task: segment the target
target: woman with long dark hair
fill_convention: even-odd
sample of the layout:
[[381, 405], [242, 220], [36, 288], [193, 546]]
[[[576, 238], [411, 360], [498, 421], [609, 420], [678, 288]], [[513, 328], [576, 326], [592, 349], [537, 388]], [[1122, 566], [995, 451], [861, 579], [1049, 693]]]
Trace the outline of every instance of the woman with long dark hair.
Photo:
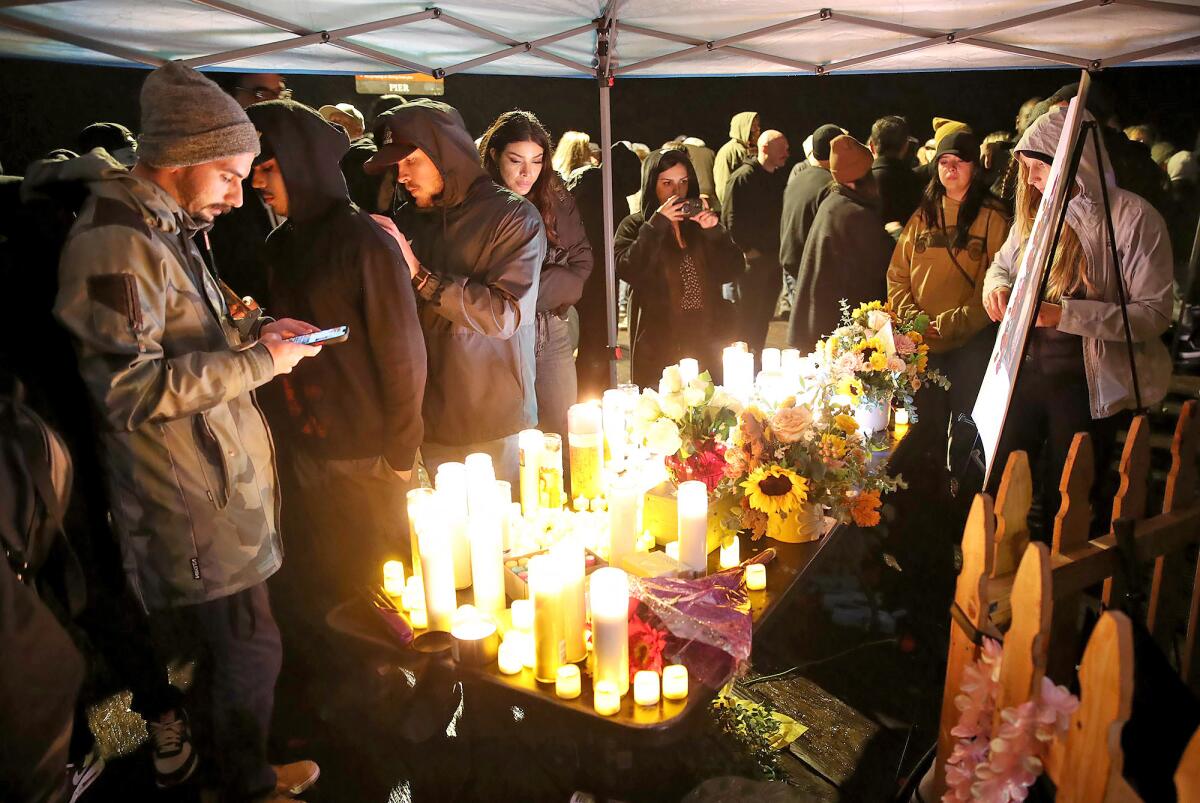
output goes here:
[[572, 337], [568, 320], [593, 266], [593, 256], [580, 215], [572, 197], [549, 164], [552, 152], [549, 134], [533, 113], [515, 110], [501, 114], [482, 136], [479, 145], [482, 164], [495, 182], [530, 201], [541, 214], [548, 242], [547, 255], [541, 270], [537, 302], [536, 385], [539, 427], [544, 431], [566, 435], [567, 408], [576, 402], [577, 388]]
[[[983, 375], [996, 331], [983, 305], [983, 284], [987, 269], [1004, 242], [1010, 228], [1003, 204], [991, 195], [984, 182], [984, 172], [979, 163], [980, 147], [976, 137], [964, 129], [941, 139], [933, 163], [937, 172], [926, 187], [917, 210], [908, 221], [895, 248], [888, 271], [888, 296], [894, 310], [904, 317], [926, 313], [932, 322], [927, 333], [932, 363], [951, 378], [950, 408], [957, 411], [971, 407]], [[941, 391], [925, 394], [926, 414], [939, 431], [946, 429]]]

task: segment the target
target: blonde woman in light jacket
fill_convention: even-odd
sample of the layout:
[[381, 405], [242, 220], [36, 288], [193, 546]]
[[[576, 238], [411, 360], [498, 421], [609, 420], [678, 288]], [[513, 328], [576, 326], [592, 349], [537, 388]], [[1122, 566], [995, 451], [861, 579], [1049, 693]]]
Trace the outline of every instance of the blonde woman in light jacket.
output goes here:
[[[1114, 264], [1108, 238], [1100, 183], [1102, 170], [1106, 178], [1142, 403], [1150, 407], [1163, 399], [1170, 379], [1171, 361], [1161, 338], [1171, 320], [1172, 252], [1163, 217], [1141, 197], [1116, 187], [1106, 153], [1098, 165], [1094, 142], [1088, 139], [1067, 206], [1066, 221], [1009, 410], [995, 465], [1003, 466], [1011, 450], [1025, 449], [1033, 465], [1046, 448], [1045, 515], [1050, 520], [1057, 510], [1057, 481], [1075, 432], [1088, 431], [1092, 437], [1097, 471], [1094, 498], [1098, 499], [1117, 433], [1136, 406]], [[1014, 149], [1021, 168], [1012, 231], [987, 272], [984, 287], [984, 306], [993, 321], [1002, 318], [1065, 121], [1067, 108], [1056, 108], [1034, 121]], [[998, 483], [1002, 471], [995, 471], [992, 478]]]

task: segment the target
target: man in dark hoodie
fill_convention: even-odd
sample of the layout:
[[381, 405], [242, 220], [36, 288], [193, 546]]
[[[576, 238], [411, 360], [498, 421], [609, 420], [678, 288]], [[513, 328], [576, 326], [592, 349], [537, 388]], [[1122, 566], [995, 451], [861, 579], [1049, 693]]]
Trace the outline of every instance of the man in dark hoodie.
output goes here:
[[919, 204], [923, 190], [921, 179], [914, 173], [909, 165], [910, 131], [907, 121], [902, 117], [895, 115], [887, 115], [874, 122], [867, 144], [874, 157], [872, 172], [879, 190], [881, 215], [890, 233], [897, 237]]
[[846, 300], [852, 307], [864, 302], [886, 299], [886, 272], [895, 244], [886, 232], [879, 211], [878, 189], [871, 171], [872, 155], [867, 148], [852, 137], [843, 134], [830, 143], [830, 170], [835, 182], [827, 198], [820, 206], [807, 238], [797, 280], [797, 294], [789, 323], [788, 340], [790, 345], [806, 353], [838, 326], [841, 300]]
[[394, 219], [403, 235], [399, 243], [409, 266], [428, 354], [428, 374], [424, 402], [425, 439], [421, 449], [423, 462], [431, 475], [442, 462], [460, 461], [473, 451], [491, 454], [497, 478], [518, 484], [517, 432], [537, 423], [534, 383], [535, 311], [540, 268], [548, 245], [538, 209], [514, 193], [495, 184], [481, 166], [477, 149], [457, 110], [441, 102], [421, 99], [381, 114], [374, 132], [380, 151], [363, 166], [368, 172], [381, 173], [395, 165], [397, 180], [409, 198], [395, 212]]
[[797, 164], [792, 170], [784, 192], [782, 217], [780, 223], [780, 262], [785, 272], [792, 277], [796, 276], [804, 250], [806, 239], [820, 204], [828, 194], [833, 178], [829, 169], [830, 143], [845, 132], [835, 124], [824, 124], [813, 133], [813, 150], [811, 162]]
[[350, 144], [344, 130], [324, 120], [316, 111], [293, 100], [275, 100], [249, 106], [247, 114], [259, 133], [262, 151], [255, 164], [253, 186], [277, 215], [287, 220], [269, 235], [264, 252], [268, 285], [277, 313], [319, 323], [322, 327], [349, 326], [350, 340], [327, 349], [324, 359], [304, 362], [281, 383], [286, 422], [275, 422], [294, 446], [293, 467], [302, 491], [316, 559], [330, 580], [320, 586], [343, 600], [373, 583], [383, 560], [400, 555], [409, 559], [404, 523], [406, 486], [423, 433], [421, 407], [426, 375], [426, 352], [407, 266], [396, 242], [350, 200], [339, 164]]

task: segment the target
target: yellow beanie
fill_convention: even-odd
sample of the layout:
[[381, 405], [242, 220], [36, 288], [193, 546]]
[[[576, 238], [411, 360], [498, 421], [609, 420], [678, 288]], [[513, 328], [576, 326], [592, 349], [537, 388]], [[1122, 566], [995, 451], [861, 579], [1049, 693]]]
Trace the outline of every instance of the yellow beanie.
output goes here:
[[935, 117], [932, 122], [932, 126], [934, 134], [935, 146], [947, 135], [960, 131], [972, 131], [971, 127], [965, 123], [952, 120], [947, 118]]

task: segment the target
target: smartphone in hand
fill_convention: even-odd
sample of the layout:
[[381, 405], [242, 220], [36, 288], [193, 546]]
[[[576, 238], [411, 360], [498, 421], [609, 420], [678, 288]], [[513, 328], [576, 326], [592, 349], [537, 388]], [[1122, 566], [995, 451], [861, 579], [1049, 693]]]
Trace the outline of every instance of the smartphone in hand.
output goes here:
[[347, 325], [336, 327], [293, 337], [287, 338], [285, 342], [303, 345], [324, 345], [343, 342], [348, 339], [349, 329]]

